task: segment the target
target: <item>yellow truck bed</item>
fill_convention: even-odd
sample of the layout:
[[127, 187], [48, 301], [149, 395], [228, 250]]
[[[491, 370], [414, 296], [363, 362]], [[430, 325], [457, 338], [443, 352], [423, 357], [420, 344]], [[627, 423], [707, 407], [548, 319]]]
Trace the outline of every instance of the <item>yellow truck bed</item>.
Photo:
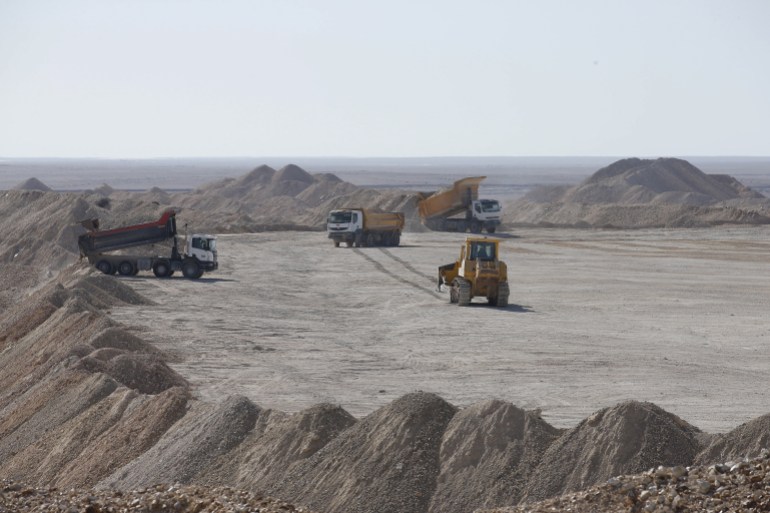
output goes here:
[[404, 226], [404, 214], [400, 212], [375, 212], [370, 210], [360, 209], [363, 211], [364, 221], [364, 228], [367, 230], [402, 230]]
[[483, 176], [473, 177], [464, 178], [455, 182], [451, 188], [439, 191], [426, 198], [422, 199], [418, 204], [419, 213], [422, 219], [429, 219], [435, 217], [447, 217], [464, 211], [472, 200], [478, 199], [478, 192], [479, 184], [487, 177]]

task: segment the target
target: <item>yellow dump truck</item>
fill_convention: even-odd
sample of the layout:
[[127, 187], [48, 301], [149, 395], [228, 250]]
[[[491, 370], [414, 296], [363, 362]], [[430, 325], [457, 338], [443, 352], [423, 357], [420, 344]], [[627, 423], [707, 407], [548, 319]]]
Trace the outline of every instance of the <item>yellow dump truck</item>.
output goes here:
[[335, 247], [339, 247], [340, 243], [345, 242], [348, 247], [399, 246], [400, 238], [404, 225], [404, 214], [400, 212], [380, 212], [363, 208], [345, 208], [333, 210], [329, 213], [327, 220], [327, 229], [328, 237], [333, 240]]
[[500, 224], [502, 212], [498, 200], [478, 199], [479, 184], [487, 177], [481, 176], [464, 178], [455, 182], [450, 188], [430, 194], [423, 194], [418, 203], [418, 208], [422, 223], [431, 230], [440, 231], [453, 231], [479, 233], [483, 230], [493, 234]]
[[450, 287], [450, 302], [463, 306], [469, 305], [474, 297], [486, 297], [491, 306], [505, 307], [508, 305], [509, 293], [506, 264], [499, 259], [499, 240], [482, 237], [468, 237], [461, 249], [459, 259], [453, 263], [438, 267], [438, 287], [440, 291], [445, 284]]

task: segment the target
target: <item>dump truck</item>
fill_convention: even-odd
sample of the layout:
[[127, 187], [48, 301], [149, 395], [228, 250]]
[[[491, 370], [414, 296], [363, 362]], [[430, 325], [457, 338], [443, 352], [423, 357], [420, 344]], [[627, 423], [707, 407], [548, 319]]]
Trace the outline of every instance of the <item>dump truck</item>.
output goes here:
[[468, 306], [474, 297], [486, 297], [491, 306], [505, 307], [508, 305], [509, 293], [506, 264], [499, 259], [499, 240], [485, 237], [468, 237], [461, 249], [459, 258], [453, 263], [440, 266], [438, 270], [438, 290], [442, 290], [445, 285], [450, 287], [450, 302], [462, 306]]
[[417, 204], [422, 223], [429, 229], [437, 231], [465, 232], [480, 233], [485, 230], [489, 233], [494, 233], [501, 222], [502, 211], [500, 203], [496, 200], [478, 198], [478, 192], [479, 184], [487, 177], [481, 176], [463, 178], [454, 182], [452, 187], [430, 194], [423, 193]]
[[[157, 221], [100, 231], [98, 219], [90, 219], [80, 222], [88, 231], [78, 237], [78, 242], [81, 258], [85, 257], [93, 265], [104, 274], [136, 275], [139, 271], [152, 270], [155, 276], [162, 278], [172, 277], [175, 271], [181, 271], [186, 278], [198, 279], [206, 272], [218, 269], [216, 242], [214, 235], [196, 234], [186, 237], [184, 253], [179, 253], [175, 209], [167, 209]], [[162, 244], [169, 253], [164, 255], [154, 254], [156, 244]], [[127, 254], [125, 250], [134, 250]], [[140, 251], [143, 246], [147, 247]]]
[[355, 207], [357, 208], [345, 208], [332, 210], [329, 214], [327, 220], [327, 230], [328, 236], [333, 242], [335, 247], [339, 247], [343, 241], [349, 247], [398, 246], [404, 225], [404, 214], [400, 212], [380, 212], [369, 209]]

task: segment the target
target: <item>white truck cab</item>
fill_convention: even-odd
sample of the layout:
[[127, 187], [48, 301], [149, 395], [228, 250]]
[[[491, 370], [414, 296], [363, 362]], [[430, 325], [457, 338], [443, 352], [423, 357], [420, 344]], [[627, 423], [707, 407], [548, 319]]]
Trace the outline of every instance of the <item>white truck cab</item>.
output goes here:
[[472, 208], [473, 218], [483, 222], [492, 221], [500, 221], [502, 212], [501, 205], [497, 200], [481, 199], [481, 200], [472, 200]]
[[193, 234], [187, 239], [186, 255], [193, 256], [201, 262], [217, 262], [216, 237], [206, 234]]
[[327, 221], [327, 232], [329, 235], [347, 233], [355, 233], [362, 230], [364, 221], [363, 212], [359, 210], [343, 209], [345, 210], [332, 210], [329, 214]]

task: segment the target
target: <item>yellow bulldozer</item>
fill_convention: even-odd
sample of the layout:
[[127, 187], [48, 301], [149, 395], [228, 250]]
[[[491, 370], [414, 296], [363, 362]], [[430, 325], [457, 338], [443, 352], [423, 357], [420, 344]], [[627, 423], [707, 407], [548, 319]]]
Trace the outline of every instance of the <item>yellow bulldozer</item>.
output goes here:
[[508, 305], [509, 289], [507, 278], [507, 265], [499, 259], [499, 240], [482, 237], [468, 237], [461, 249], [459, 259], [453, 263], [438, 267], [438, 289], [441, 290], [444, 284], [450, 287], [450, 302], [463, 306], [469, 305], [474, 297], [486, 297], [491, 306], [505, 307]]

